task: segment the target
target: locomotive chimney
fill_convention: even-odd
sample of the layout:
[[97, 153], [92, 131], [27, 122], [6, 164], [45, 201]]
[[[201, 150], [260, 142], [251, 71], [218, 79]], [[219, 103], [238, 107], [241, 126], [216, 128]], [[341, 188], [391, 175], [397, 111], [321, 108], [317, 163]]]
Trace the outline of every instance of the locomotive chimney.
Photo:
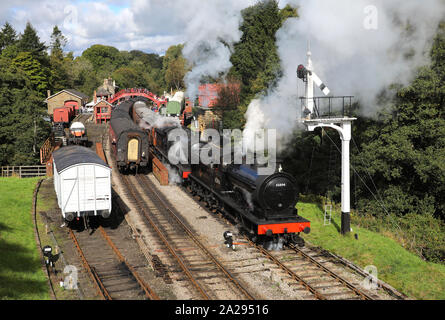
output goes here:
[[276, 156], [275, 161], [275, 166], [276, 164], [275, 168], [276, 172], [280, 172], [284, 169], [282, 169], [283, 158], [282, 158], [278, 156]]

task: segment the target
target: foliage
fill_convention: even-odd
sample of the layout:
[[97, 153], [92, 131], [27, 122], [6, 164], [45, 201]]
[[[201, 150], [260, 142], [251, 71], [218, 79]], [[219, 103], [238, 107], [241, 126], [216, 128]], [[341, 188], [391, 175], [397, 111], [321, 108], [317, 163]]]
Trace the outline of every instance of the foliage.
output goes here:
[[65, 88], [71, 88], [71, 82], [68, 74], [68, 70], [71, 66], [72, 58], [68, 57], [67, 59], [64, 58], [63, 49], [67, 42], [66, 38], [57, 26], [54, 26], [50, 45], [51, 50], [50, 57], [50, 75], [49, 80], [51, 84], [53, 91], [57, 92]]
[[[410, 85], [398, 91], [392, 114], [386, 116], [385, 120], [363, 128], [359, 140], [361, 153], [354, 156], [358, 173], [362, 175], [369, 173], [382, 196], [384, 205], [387, 211], [400, 216], [410, 213], [416, 213], [424, 215], [433, 215], [445, 220], [445, 161], [445, 116], [443, 112], [445, 85], [445, 71], [443, 67], [443, 60], [445, 53], [445, 34], [443, 30], [436, 38], [431, 54], [432, 62], [431, 66], [426, 66], [420, 69], [416, 78]], [[383, 213], [380, 206], [376, 205], [375, 201], [368, 191], [359, 185], [358, 190], [364, 209], [373, 207], [372, 214]]]
[[120, 86], [125, 88], [142, 87], [143, 85], [142, 81], [139, 81], [143, 79], [141, 75], [137, 72], [137, 69], [129, 67], [122, 67], [118, 69], [117, 69], [113, 72], [112, 77], [116, 82], [120, 84]]
[[290, 4], [287, 4], [284, 8], [280, 10], [280, 14], [282, 24], [286, 19], [291, 18], [299, 17], [297, 8], [292, 7]]
[[41, 42], [39, 36], [38, 38], [37, 32], [29, 22], [28, 22], [24, 31], [17, 43], [17, 46], [20, 52], [30, 52], [34, 58], [36, 58], [40, 63], [46, 67], [48, 64], [48, 60], [46, 51], [47, 47], [45, 43]]
[[169, 47], [167, 51], [163, 60], [163, 68], [165, 76], [165, 81], [167, 88], [171, 89], [173, 88], [177, 90], [185, 87], [184, 82], [184, 77], [186, 73], [186, 60], [182, 54], [183, 45], [180, 44]]
[[[46, 92], [49, 87], [48, 78], [49, 71], [46, 65], [47, 59], [45, 51], [40, 51], [44, 46], [40, 41], [31, 25], [28, 24], [19, 42], [11, 44], [3, 50], [0, 59], [0, 157], [0, 165], [29, 165], [38, 163], [39, 148], [48, 135], [50, 128], [48, 123], [43, 120], [46, 108], [43, 102]], [[29, 39], [30, 43], [24, 43], [25, 39]], [[20, 51], [24, 48], [29, 51]]]
[[16, 32], [8, 22], [6, 22], [0, 32], [0, 52], [7, 47], [16, 43], [17, 39], [17, 35]]
[[51, 50], [51, 55], [54, 55], [61, 59], [62, 57], [63, 59], [63, 49], [67, 42], [67, 38], [63, 35], [58, 26], [54, 26], [52, 35], [51, 36], [51, 42], [50, 46]]
[[226, 112], [224, 114], [223, 120], [225, 128], [239, 128], [243, 127], [245, 120], [243, 116], [251, 100], [258, 95], [266, 93], [270, 89], [274, 87], [281, 75], [280, 61], [277, 50], [275, 34], [287, 18], [298, 16], [297, 10], [289, 5], [280, 10], [278, 6], [278, 2], [274, 0], [262, 0], [242, 11], [243, 21], [240, 29], [242, 32], [241, 40], [234, 46], [234, 51], [231, 57], [231, 61], [233, 66], [229, 72], [229, 77], [239, 80], [241, 84], [240, 103], [237, 110]]
[[33, 57], [32, 53], [28, 52], [20, 52], [17, 57], [12, 60], [12, 66], [23, 71], [27, 76], [31, 83], [33, 89], [44, 93], [48, 86], [46, 69], [44, 68], [38, 60]]
[[88, 59], [92, 64], [95, 71], [100, 70], [98, 69], [105, 70], [111, 72], [115, 68], [121, 65], [123, 61], [118, 49], [110, 46], [100, 45], [96, 44], [98, 45], [94, 45], [87, 49], [82, 53], [82, 57]]
[[271, 0], [263, 0], [254, 5], [243, 10], [242, 14], [243, 18], [243, 22], [240, 29], [243, 33], [240, 42], [235, 45], [231, 60], [233, 67], [231, 71], [232, 75], [239, 78], [242, 84], [241, 97], [242, 101], [249, 100], [258, 93], [268, 88], [277, 78], [278, 73], [280, 69], [280, 63], [277, 51], [275, 35], [276, 31], [281, 27], [281, 19], [277, 1]]
[[352, 215], [352, 220], [354, 224], [372, 231], [377, 232], [395, 240], [408, 250], [425, 260], [437, 263], [442, 263], [445, 259], [445, 237], [442, 236], [445, 234], [445, 224], [442, 220], [437, 219], [430, 215], [426, 214], [410, 213], [402, 217], [397, 217], [393, 215], [388, 215], [380, 217], [364, 214], [356, 214]]

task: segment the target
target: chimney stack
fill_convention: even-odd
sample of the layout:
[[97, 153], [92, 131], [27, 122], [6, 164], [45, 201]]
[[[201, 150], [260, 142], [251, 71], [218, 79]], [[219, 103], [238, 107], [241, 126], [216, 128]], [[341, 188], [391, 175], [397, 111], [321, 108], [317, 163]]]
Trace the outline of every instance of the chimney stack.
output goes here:
[[50, 97], [51, 95], [51, 90], [47, 90], [47, 97]]
[[94, 90], [94, 101], [93, 99], [95, 105], [97, 102], [97, 97], [96, 90]]

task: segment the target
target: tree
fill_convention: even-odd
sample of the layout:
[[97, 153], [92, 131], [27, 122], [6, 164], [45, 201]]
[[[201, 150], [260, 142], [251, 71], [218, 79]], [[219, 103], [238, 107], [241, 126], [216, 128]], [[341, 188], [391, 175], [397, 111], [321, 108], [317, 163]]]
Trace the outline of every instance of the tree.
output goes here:
[[51, 51], [51, 55], [56, 56], [61, 59], [63, 58], [63, 49], [67, 43], [67, 39], [62, 33], [58, 27], [57, 25], [53, 27], [53, 31], [51, 37], [51, 41], [50, 45]]
[[[445, 56], [445, 30], [442, 26], [441, 31], [436, 38], [431, 53], [432, 65], [421, 68], [415, 80], [408, 86], [399, 90], [392, 113], [382, 114], [384, 121], [372, 123], [366, 127], [361, 135], [360, 144], [362, 149], [362, 154], [356, 156], [357, 169], [360, 174], [364, 174], [368, 171], [381, 194], [388, 211], [399, 216], [410, 213], [429, 214], [445, 219], [445, 164], [443, 160], [445, 156], [445, 115], [443, 111], [445, 87], [445, 72], [443, 60]], [[373, 198], [364, 187], [359, 187], [363, 208], [370, 208], [375, 205]], [[373, 208], [373, 212], [379, 211]]]
[[29, 22], [26, 25], [26, 27], [17, 44], [18, 49], [22, 52], [30, 52], [34, 58], [38, 59], [42, 65], [47, 66], [48, 64], [46, 49], [47, 49], [46, 44], [42, 42], [41, 43], [36, 31]]
[[20, 52], [14, 60], [13, 58], [12, 64], [18, 69], [19, 69], [25, 73], [31, 84], [32, 89], [38, 92], [41, 97], [45, 96], [48, 87], [47, 74], [46, 69], [42, 67], [41, 63], [35, 58], [33, 56], [31, 52]]
[[138, 50], [134, 50], [130, 51], [131, 60], [136, 61], [141, 61], [144, 65], [150, 69], [162, 69], [163, 65], [163, 58], [160, 56], [156, 54], [150, 53], [152, 54], [148, 54]]
[[82, 52], [82, 57], [88, 59], [92, 64], [95, 71], [104, 70], [110, 73], [116, 68], [122, 66], [123, 59], [119, 51], [115, 48], [110, 46], [98, 45], [94, 45]]
[[123, 88], [144, 87], [144, 80], [142, 74], [139, 74], [137, 70], [133, 68], [127, 67], [122, 67], [118, 69], [117, 69], [113, 72], [112, 77], [121, 88]]
[[16, 43], [17, 39], [17, 35], [16, 32], [8, 22], [7, 21], [0, 32], [0, 53], [7, 47]]
[[68, 75], [68, 68], [72, 66], [72, 59], [65, 60], [64, 57], [63, 49], [67, 42], [67, 40], [60, 30], [56, 25], [53, 29], [50, 46], [51, 50], [50, 59], [50, 81], [51, 89], [56, 92], [68, 87], [72, 87], [69, 85], [74, 81], [70, 81], [71, 79]]
[[240, 78], [242, 83], [241, 98], [243, 102], [249, 101], [258, 93], [265, 90], [274, 84], [274, 81], [278, 78], [280, 69], [280, 62], [277, 51], [275, 35], [277, 30], [281, 27], [282, 20], [277, 1], [273, 0], [263, 0], [254, 5], [243, 10], [242, 14], [243, 18], [243, 22], [240, 28], [243, 34], [239, 43], [235, 44], [234, 51], [231, 60], [233, 67], [230, 73], [234, 76]]
[[31, 53], [27, 52], [20, 52], [15, 60], [0, 56], [0, 151], [1, 149], [0, 161], [2, 165], [30, 165], [38, 163], [38, 153], [39, 147], [47, 137], [50, 129], [48, 124], [43, 119], [46, 110], [43, 104], [43, 100], [41, 92], [35, 90], [38, 87], [36, 73], [39, 68], [37, 60], [32, 57]]
[[[233, 65], [229, 73], [229, 77], [233, 79], [238, 79], [241, 84], [240, 103], [237, 109], [232, 111], [224, 112], [223, 119], [224, 127], [229, 128], [241, 128], [244, 124], [245, 120], [243, 116], [251, 100], [260, 93], [264, 93], [275, 85], [281, 74], [280, 60], [277, 51], [275, 34], [281, 26], [283, 21], [295, 12], [289, 7], [283, 9], [285, 13], [281, 13], [278, 7], [278, 2], [274, 0], [263, 0], [248, 8], [242, 10], [243, 22], [240, 28], [242, 32], [242, 36], [239, 42], [234, 45], [234, 51], [230, 59]], [[292, 14], [288, 12], [292, 10]]]
[[287, 4], [284, 8], [280, 10], [280, 14], [282, 24], [286, 19], [291, 18], [299, 17], [297, 9], [292, 7], [290, 4]]
[[167, 51], [163, 60], [163, 68], [165, 75], [165, 81], [168, 88], [174, 88], [177, 90], [185, 87], [184, 82], [184, 77], [186, 73], [186, 61], [182, 54], [183, 45], [175, 45], [170, 47]]

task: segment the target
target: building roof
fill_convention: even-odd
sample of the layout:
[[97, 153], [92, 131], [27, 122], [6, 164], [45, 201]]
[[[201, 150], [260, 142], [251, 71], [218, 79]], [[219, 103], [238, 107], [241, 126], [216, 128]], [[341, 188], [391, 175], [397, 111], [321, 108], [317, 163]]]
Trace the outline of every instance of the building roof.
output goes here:
[[59, 173], [69, 167], [77, 165], [86, 164], [96, 164], [108, 167], [108, 165], [91, 149], [85, 147], [79, 146], [66, 146], [68, 147], [63, 147], [53, 152], [53, 157], [56, 167], [58, 173]]
[[81, 92], [74, 89], [66, 89], [64, 90], [72, 94], [82, 98], [84, 99], [88, 99], [88, 96], [85, 94]]
[[99, 99], [95, 102], [97, 103], [94, 103], [94, 100], [86, 104], [87, 107], [94, 107], [99, 104], [99, 103], [104, 102], [110, 106], [114, 106], [106, 100], [104, 98], [103, 100]]
[[47, 98], [46, 98], [44, 102], [47, 103], [49, 99], [51, 99], [56, 96], [63, 92], [65, 92], [69, 94], [77, 97], [81, 99], [81, 100], [85, 100], [88, 99], [88, 96], [83, 93], [78, 91], [74, 89], [64, 89], [54, 94]]
[[113, 105], [107, 101], [105, 100], [101, 100], [97, 101], [97, 103], [93, 106], [97, 106], [98, 104], [103, 102], [104, 103], [112, 107], [113, 107]]

